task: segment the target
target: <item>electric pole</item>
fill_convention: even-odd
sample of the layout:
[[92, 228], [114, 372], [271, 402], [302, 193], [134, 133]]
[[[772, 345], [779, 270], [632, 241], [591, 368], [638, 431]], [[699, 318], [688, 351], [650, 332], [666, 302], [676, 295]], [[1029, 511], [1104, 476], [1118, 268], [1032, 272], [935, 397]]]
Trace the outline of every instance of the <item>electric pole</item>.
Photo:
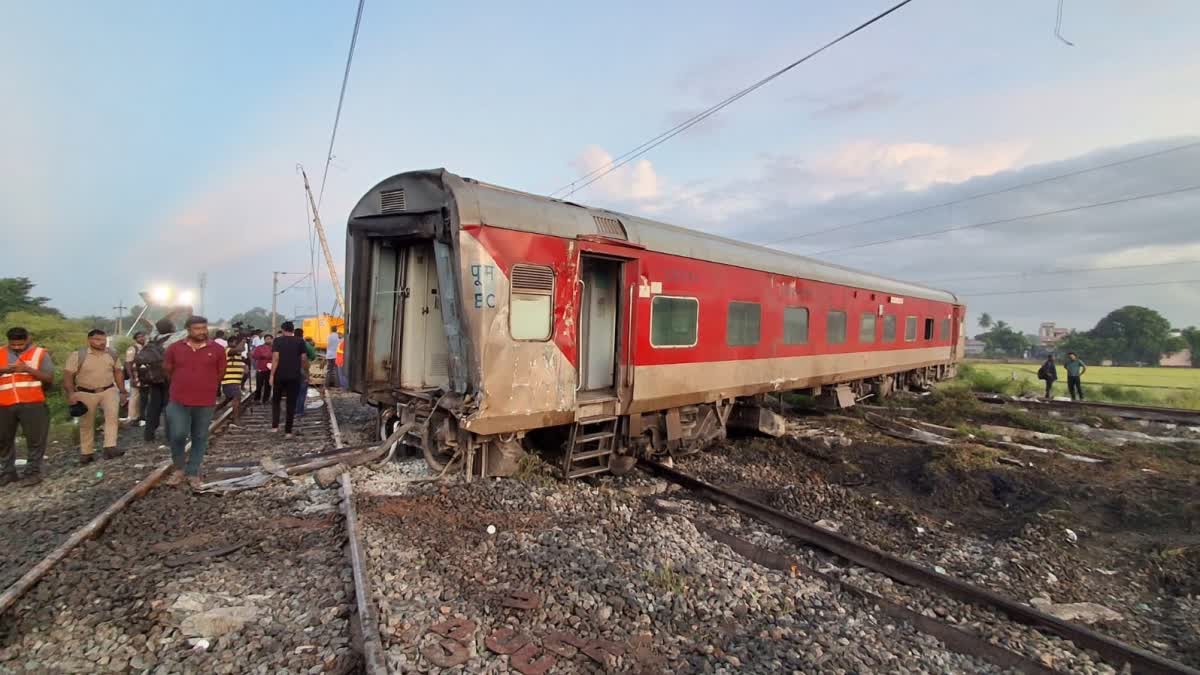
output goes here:
[[113, 307], [116, 312], [116, 332], [118, 335], [122, 333], [122, 326], [124, 314], [127, 309], [120, 301], [118, 305]]
[[277, 332], [277, 310], [278, 284], [278, 280], [280, 272], [276, 271], [273, 274], [272, 306], [271, 313], [271, 335], [274, 336]]
[[205, 293], [207, 282], [207, 272], [201, 272], [199, 276], [199, 282], [198, 284], [200, 304], [200, 314], [205, 315]]

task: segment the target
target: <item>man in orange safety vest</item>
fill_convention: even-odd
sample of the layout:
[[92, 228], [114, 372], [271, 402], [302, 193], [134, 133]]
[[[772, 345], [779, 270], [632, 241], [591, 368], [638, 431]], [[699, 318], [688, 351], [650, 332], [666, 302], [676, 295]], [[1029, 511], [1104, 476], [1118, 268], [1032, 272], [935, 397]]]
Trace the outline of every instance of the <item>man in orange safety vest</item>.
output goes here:
[[[25, 487], [34, 486], [41, 482], [42, 462], [45, 453], [49, 426], [49, 412], [46, 402], [45, 387], [53, 381], [53, 365], [49, 354], [45, 349], [32, 345], [28, 331], [21, 327], [13, 327], [6, 332], [7, 344], [0, 359], [0, 486], [16, 482]], [[18, 425], [22, 428], [28, 448], [26, 472], [19, 481], [16, 469], [16, 437]]]

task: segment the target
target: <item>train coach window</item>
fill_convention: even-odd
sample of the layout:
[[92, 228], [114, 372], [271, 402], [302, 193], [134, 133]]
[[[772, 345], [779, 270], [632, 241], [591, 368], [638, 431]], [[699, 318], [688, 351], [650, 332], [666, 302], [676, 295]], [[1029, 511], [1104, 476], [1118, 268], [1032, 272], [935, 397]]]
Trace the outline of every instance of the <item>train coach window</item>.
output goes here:
[[691, 347], [697, 343], [698, 323], [698, 300], [694, 298], [663, 296], [654, 296], [651, 305], [651, 345], [655, 347]]
[[830, 310], [827, 314], [827, 344], [842, 344], [846, 342], [847, 322], [847, 316], [846, 312], [838, 310]]
[[896, 338], [896, 317], [893, 315], [885, 315], [883, 318], [883, 342], [887, 343], [894, 342]]
[[784, 343], [789, 345], [804, 344], [808, 343], [809, 321], [809, 309], [801, 307], [787, 307], [784, 311]]
[[951, 320], [948, 318], [942, 320], [941, 325], [941, 340], [951, 340]]
[[544, 341], [550, 338], [552, 331], [554, 273], [551, 267], [522, 264], [513, 265], [510, 277], [510, 334], [514, 340]]
[[934, 327], [935, 323], [934, 319], [930, 318], [926, 318], [924, 324], [924, 338], [926, 341], [934, 339]]
[[906, 317], [904, 340], [907, 342], [911, 342], [917, 340], [917, 317], [913, 316]]
[[758, 344], [760, 339], [761, 317], [761, 305], [757, 303], [739, 302], [729, 302], [727, 317], [727, 344], [731, 346], [748, 346]]
[[861, 316], [859, 338], [860, 342], [865, 343], [875, 343], [876, 321], [876, 315], [873, 313], [863, 313]]

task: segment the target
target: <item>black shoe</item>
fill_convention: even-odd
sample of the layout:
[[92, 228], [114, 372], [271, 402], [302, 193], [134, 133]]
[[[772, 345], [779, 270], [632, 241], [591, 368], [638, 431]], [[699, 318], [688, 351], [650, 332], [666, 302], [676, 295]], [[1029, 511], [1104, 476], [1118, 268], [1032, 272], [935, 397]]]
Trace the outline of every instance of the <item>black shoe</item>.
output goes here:
[[86, 465], [91, 463], [95, 461], [95, 454], [94, 453], [90, 454], [81, 454], [79, 461], [80, 465]]
[[115, 447], [113, 448], [103, 448], [103, 455], [105, 459], [113, 459], [118, 458], [124, 455], [125, 451]]
[[18, 473], [12, 472], [14, 473], [8, 473], [0, 474], [0, 486], [5, 486], [17, 482], [19, 479]]
[[20, 487], [32, 487], [42, 483], [42, 477], [40, 471], [36, 472], [28, 472], [18, 481], [17, 485]]

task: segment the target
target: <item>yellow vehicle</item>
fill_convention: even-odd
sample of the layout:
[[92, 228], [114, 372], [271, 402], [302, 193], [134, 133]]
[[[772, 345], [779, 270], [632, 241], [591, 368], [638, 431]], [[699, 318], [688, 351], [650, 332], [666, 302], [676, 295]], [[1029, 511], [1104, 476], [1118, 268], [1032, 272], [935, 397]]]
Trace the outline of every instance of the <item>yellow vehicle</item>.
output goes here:
[[344, 337], [345, 331], [345, 319], [327, 314], [323, 314], [316, 317], [310, 317], [302, 319], [302, 327], [306, 338], [311, 337], [320, 355], [323, 355], [328, 343], [329, 334], [335, 327]]

